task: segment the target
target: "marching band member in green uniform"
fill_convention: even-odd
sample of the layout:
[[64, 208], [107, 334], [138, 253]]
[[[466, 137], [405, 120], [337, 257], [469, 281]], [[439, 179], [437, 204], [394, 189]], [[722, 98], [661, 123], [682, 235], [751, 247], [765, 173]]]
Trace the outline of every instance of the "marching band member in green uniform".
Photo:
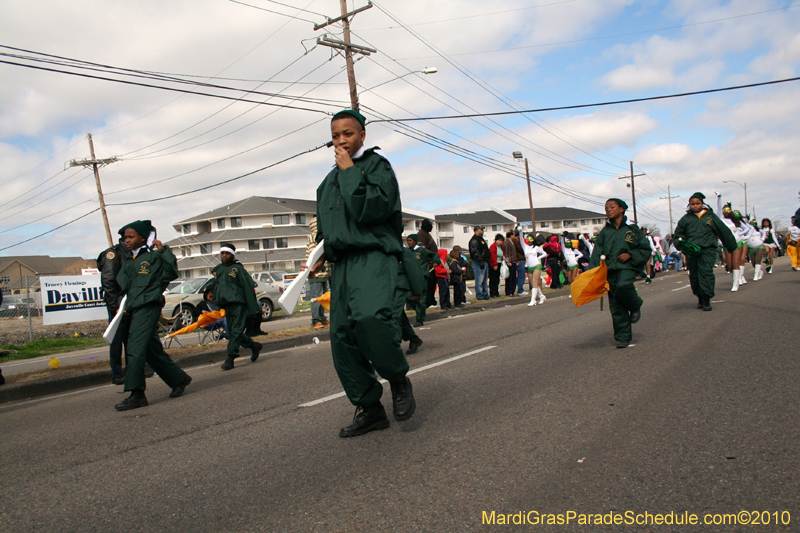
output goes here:
[[[408, 248], [403, 248], [403, 260], [400, 265], [399, 282], [400, 289], [405, 290], [407, 295], [406, 302], [416, 306], [420, 304], [421, 301], [424, 306], [424, 296], [427, 284], [418, 261], [416, 251]], [[415, 332], [411, 325], [404, 308], [400, 314], [402, 337], [402, 341], [410, 341], [409, 348], [406, 352], [407, 355], [415, 354], [423, 342]]]
[[420, 300], [414, 302], [416, 316], [415, 327], [423, 327], [426, 314], [427, 291], [428, 283], [428, 277], [434, 275], [431, 269], [441, 262], [438, 254], [423, 247], [418, 244], [418, 238], [417, 234], [410, 234], [407, 238], [407, 242], [408, 248], [414, 252], [415, 256], [423, 275], [425, 283], [425, 289], [422, 294]]
[[608, 295], [617, 348], [627, 348], [632, 340], [632, 324], [640, 320], [642, 301], [634, 286], [634, 282], [651, 255], [651, 248], [648, 240], [636, 224], [628, 221], [625, 215], [627, 205], [622, 199], [612, 198], [605, 203], [605, 212], [609, 221], [598, 235], [591, 255], [590, 268], [600, 266], [601, 256], [605, 256], [608, 273], [609, 290]]
[[391, 383], [394, 419], [401, 421], [412, 417], [416, 406], [407, 374], [409, 367], [401, 348], [400, 318], [406, 299], [406, 291], [400, 288], [398, 277], [403, 256], [401, 203], [398, 184], [390, 163], [377, 147], [365, 149], [365, 118], [357, 111], [348, 109], [335, 114], [331, 122], [331, 132], [335, 154], [335, 165], [317, 190], [318, 242], [324, 239], [325, 255], [311, 269], [312, 278], [326, 258], [331, 265], [331, 347], [335, 368], [348, 398], [357, 407], [353, 421], [339, 432], [340, 437], [351, 437], [389, 427], [389, 421], [380, 400], [383, 392], [375, 371]]
[[261, 307], [255, 296], [256, 283], [240, 262], [235, 259], [235, 246], [230, 243], [222, 243], [220, 249], [220, 256], [222, 264], [215, 268], [216, 286], [213, 295], [212, 306], [225, 310], [230, 338], [227, 347], [227, 358], [221, 367], [223, 371], [234, 368], [234, 361], [239, 355], [239, 346], [251, 349], [251, 361], [255, 362], [258, 358], [262, 345], [252, 340], [245, 332], [247, 316], [261, 314]]
[[724, 247], [731, 253], [737, 249], [737, 241], [733, 234], [723, 221], [714, 213], [710, 206], [704, 203], [705, 197], [702, 193], [696, 192], [691, 196], [687, 213], [679, 220], [673, 235], [673, 243], [687, 258], [691, 284], [694, 295], [698, 297], [698, 309], [705, 311], [712, 311], [710, 303], [715, 294], [715, 278], [713, 270], [717, 260], [717, 245], [718, 239], [722, 241]]
[[124, 390], [131, 392], [130, 396], [115, 405], [115, 410], [122, 411], [148, 406], [148, 402], [144, 392], [146, 388], [144, 366], [146, 362], [172, 390], [170, 398], [180, 397], [192, 378], [170, 359], [164, 350], [157, 333], [157, 325], [164, 303], [163, 292], [170, 282], [178, 277], [177, 261], [170, 249], [155, 238], [155, 230], [149, 220], [132, 222], [118, 231], [132, 256], [123, 265], [117, 277], [121, 289], [120, 296], [127, 296], [124, 312], [130, 316], [130, 325], [126, 355], [126, 372]]

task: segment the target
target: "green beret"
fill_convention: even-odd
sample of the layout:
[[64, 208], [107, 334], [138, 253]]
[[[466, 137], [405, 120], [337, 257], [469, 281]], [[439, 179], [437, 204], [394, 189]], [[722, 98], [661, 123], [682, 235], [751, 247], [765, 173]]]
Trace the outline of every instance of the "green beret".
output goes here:
[[139, 235], [146, 239], [148, 238], [151, 232], [155, 230], [151, 224], [151, 220], [137, 220], [126, 225], [122, 227], [119, 231], [119, 235], [124, 237], [124, 233], [127, 228], [130, 228], [137, 232]]
[[691, 200], [691, 199], [696, 198], [701, 199], [699, 200], [704, 201], [706, 197], [705, 196], [703, 193], [699, 192], [696, 192], [690, 197], [690, 202]]
[[363, 131], [365, 128], [365, 124], [366, 120], [364, 116], [357, 111], [352, 109], [346, 109], [336, 113], [332, 118], [331, 121], [332, 122], [338, 119], [349, 117], [356, 119], [361, 126]]
[[618, 198], [610, 198], [610, 199], [606, 201], [615, 201], [622, 209], [627, 210], [628, 206], [626, 202]]
[[414, 242], [418, 242], [418, 235], [416, 234], [410, 234], [406, 237], [414, 240]]

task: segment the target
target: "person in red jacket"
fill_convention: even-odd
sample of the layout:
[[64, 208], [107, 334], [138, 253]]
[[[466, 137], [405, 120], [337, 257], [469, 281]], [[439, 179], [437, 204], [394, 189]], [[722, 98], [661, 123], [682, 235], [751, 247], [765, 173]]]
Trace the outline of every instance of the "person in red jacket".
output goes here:
[[449, 279], [449, 273], [447, 265], [448, 257], [447, 251], [443, 249], [439, 249], [437, 253], [441, 261], [435, 268], [436, 279], [438, 284], [440, 308], [443, 310], [451, 309], [452, 307], [450, 300]]
[[489, 291], [489, 298], [495, 298], [499, 297], [500, 265], [498, 262], [498, 252], [502, 262], [503, 252], [503, 246], [505, 239], [502, 234], [498, 233], [495, 237], [494, 243], [490, 247]]

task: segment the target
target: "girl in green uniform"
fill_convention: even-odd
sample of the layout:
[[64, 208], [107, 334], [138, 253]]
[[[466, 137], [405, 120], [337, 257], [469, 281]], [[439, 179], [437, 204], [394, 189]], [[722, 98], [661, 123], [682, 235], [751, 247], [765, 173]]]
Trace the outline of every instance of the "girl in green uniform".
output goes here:
[[[690, 199], [687, 212], [679, 221], [674, 232], [673, 243], [687, 258], [690, 280], [693, 293], [698, 299], [698, 308], [708, 312], [712, 310], [710, 303], [715, 294], [715, 278], [713, 270], [717, 254], [717, 243], [718, 239], [722, 241], [725, 248], [730, 252], [735, 252], [737, 245], [735, 237], [722, 220], [714, 214], [711, 208], [704, 203], [705, 196], [697, 191]], [[739, 272], [732, 266], [734, 272]]]
[[146, 388], [144, 370], [145, 361], [172, 390], [170, 397], [174, 398], [180, 396], [192, 378], [173, 362], [164, 350], [157, 333], [157, 325], [164, 302], [163, 293], [169, 283], [178, 277], [177, 262], [169, 247], [155, 238], [155, 230], [149, 220], [132, 222], [118, 231], [133, 257], [124, 263], [117, 277], [121, 289], [120, 296], [128, 296], [124, 309], [125, 314], [130, 315], [130, 325], [126, 355], [126, 372], [124, 390], [131, 392], [130, 396], [115, 405], [115, 410], [122, 411], [148, 406], [148, 402], [144, 392]]

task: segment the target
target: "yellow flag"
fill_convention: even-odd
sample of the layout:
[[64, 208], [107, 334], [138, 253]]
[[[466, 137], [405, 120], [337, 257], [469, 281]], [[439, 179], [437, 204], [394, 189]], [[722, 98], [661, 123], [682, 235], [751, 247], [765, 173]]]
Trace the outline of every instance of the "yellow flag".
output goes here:
[[319, 297], [311, 299], [311, 302], [315, 302], [320, 304], [323, 308], [329, 311], [330, 309], [330, 290]]
[[55, 369], [59, 368], [60, 360], [54, 357], [51, 357], [49, 362], [49, 366], [50, 366]]
[[577, 307], [595, 300], [603, 296], [610, 289], [607, 280], [607, 267], [605, 261], [601, 261], [600, 266], [589, 270], [579, 275], [571, 285], [570, 289], [572, 302]]

